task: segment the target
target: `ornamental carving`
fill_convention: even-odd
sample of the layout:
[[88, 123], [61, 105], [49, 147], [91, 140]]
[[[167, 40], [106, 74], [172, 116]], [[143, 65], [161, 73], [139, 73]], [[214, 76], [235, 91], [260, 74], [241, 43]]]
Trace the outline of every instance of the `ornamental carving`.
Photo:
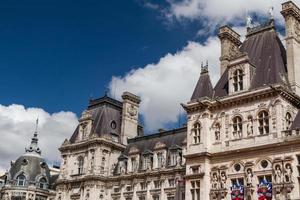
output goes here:
[[128, 114], [132, 117], [136, 116], [137, 114], [137, 108], [136, 108], [132, 105], [128, 107], [127, 110]]

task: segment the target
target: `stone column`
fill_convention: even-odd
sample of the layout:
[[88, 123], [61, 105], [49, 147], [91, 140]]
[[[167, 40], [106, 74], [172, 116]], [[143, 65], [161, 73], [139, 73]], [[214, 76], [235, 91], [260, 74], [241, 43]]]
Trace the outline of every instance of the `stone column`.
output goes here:
[[228, 26], [222, 26], [219, 30], [219, 34], [218, 34], [221, 44], [221, 55], [220, 60], [221, 64], [220, 73], [221, 77], [222, 75], [225, 71], [228, 65], [231, 58], [232, 57], [236, 54], [239, 53], [239, 46], [242, 44], [240, 40], [240, 35]]
[[292, 88], [296, 94], [300, 95], [300, 40], [300, 11], [299, 7], [291, 1], [289, 1], [282, 4], [282, 9], [281, 13], [285, 19], [286, 37], [285, 39], [286, 41], [287, 65], [289, 81], [292, 87]]

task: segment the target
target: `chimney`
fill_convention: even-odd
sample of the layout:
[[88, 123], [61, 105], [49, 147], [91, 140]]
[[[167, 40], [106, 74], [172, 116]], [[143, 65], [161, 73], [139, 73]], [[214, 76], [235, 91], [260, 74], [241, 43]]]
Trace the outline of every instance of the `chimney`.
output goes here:
[[139, 105], [141, 101], [140, 97], [128, 92], [124, 92], [122, 96], [123, 101], [122, 118], [121, 137], [121, 142], [126, 145], [127, 143], [127, 139], [133, 138], [138, 136], [139, 135], [138, 128], [139, 130], [138, 115]]
[[288, 74], [288, 78], [292, 88], [294, 92], [298, 95], [300, 95], [300, 40], [300, 8], [291, 1], [289, 1], [282, 4], [282, 9], [281, 13], [283, 16], [285, 20], [286, 38], [285, 37], [286, 43], [287, 65]]
[[218, 34], [221, 44], [221, 55], [220, 59], [221, 65], [220, 73], [221, 77], [222, 75], [225, 71], [228, 65], [231, 58], [235, 55], [239, 53], [239, 46], [242, 44], [240, 40], [240, 35], [228, 26], [221, 26], [219, 30], [219, 34]]

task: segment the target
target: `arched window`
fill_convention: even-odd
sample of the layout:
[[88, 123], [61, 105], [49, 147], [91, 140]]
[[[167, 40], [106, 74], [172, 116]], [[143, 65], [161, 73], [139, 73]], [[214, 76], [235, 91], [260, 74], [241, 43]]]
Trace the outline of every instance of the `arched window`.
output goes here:
[[25, 186], [26, 178], [23, 174], [22, 174], [18, 176], [17, 179], [17, 185], [20, 186]]
[[235, 92], [243, 90], [243, 70], [239, 69], [238, 69], [234, 71], [233, 74], [233, 84], [234, 92]]
[[259, 125], [258, 123], [259, 132], [261, 135], [266, 134], [270, 133], [269, 132], [269, 116], [267, 111], [261, 111], [258, 115], [258, 121]]
[[47, 189], [47, 180], [45, 178], [41, 178], [39, 181], [39, 188], [43, 189]]
[[201, 127], [200, 123], [196, 123], [195, 125], [194, 123], [193, 132], [193, 143], [196, 144], [200, 143], [201, 139]]
[[238, 116], [237, 116], [233, 118], [233, 135], [235, 139], [243, 138], [242, 137], [242, 118]]
[[78, 173], [79, 175], [83, 174], [83, 168], [84, 162], [84, 158], [80, 156], [78, 159]]
[[285, 127], [286, 125], [285, 129], [288, 130], [290, 129], [292, 122], [292, 117], [290, 113], [288, 112], [287, 111], [285, 118]]

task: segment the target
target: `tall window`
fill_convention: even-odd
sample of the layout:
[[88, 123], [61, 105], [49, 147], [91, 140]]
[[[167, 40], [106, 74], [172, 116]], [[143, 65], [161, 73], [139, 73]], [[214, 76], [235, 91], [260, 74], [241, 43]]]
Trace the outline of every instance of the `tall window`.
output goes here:
[[25, 186], [26, 178], [23, 174], [21, 176], [20, 174], [17, 178], [17, 185], [20, 186]]
[[157, 152], [157, 167], [160, 168], [163, 166], [163, 153], [159, 152], [158, 154]]
[[267, 111], [261, 111], [258, 115], [259, 128], [259, 132], [261, 135], [266, 134], [270, 133], [269, 132], [269, 116]]
[[171, 166], [175, 166], [177, 163], [177, 152], [175, 151], [171, 151], [170, 154], [170, 161], [169, 165]]
[[151, 154], [146, 154], [148, 155], [144, 155], [143, 160], [143, 169], [145, 170], [152, 169], [152, 163], [153, 157], [149, 155]]
[[285, 117], [285, 127], [286, 125], [285, 129], [288, 130], [290, 129], [292, 122], [292, 117], [290, 113], [288, 112]]
[[83, 168], [84, 162], [84, 158], [80, 156], [78, 159], [78, 173], [79, 175], [83, 174]]
[[137, 161], [135, 157], [131, 158], [131, 166], [132, 172], [136, 172], [137, 170]]
[[240, 91], [243, 90], [243, 70], [239, 69], [238, 69], [234, 71], [233, 76], [233, 84], [234, 92]]
[[201, 127], [200, 123], [196, 123], [193, 128], [193, 143], [196, 144], [200, 143], [201, 139]]
[[41, 178], [39, 181], [39, 188], [43, 189], [47, 189], [47, 180], [45, 178]]
[[242, 137], [242, 118], [238, 116], [237, 116], [233, 118], [233, 135], [235, 139], [243, 138]]
[[191, 190], [190, 190], [191, 192], [192, 200], [200, 200], [200, 181], [191, 181]]

